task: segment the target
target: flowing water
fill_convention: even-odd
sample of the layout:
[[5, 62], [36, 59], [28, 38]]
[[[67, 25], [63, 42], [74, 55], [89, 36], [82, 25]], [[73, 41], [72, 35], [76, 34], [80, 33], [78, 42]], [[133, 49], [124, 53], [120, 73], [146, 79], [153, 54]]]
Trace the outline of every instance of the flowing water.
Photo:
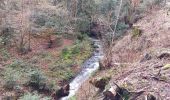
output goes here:
[[99, 40], [93, 39], [92, 40], [94, 44], [95, 49], [91, 58], [90, 58], [83, 63], [81, 72], [77, 75], [69, 85], [70, 85], [70, 89], [69, 94], [68, 96], [61, 99], [62, 100], [69, 100], [70, 97], [74, 96], [84, 81], [86, 81], [92, 74], [93, 73], [99, 68], [99, 59], [100, 61], [103, 57], [103, 55], [101, 43]]

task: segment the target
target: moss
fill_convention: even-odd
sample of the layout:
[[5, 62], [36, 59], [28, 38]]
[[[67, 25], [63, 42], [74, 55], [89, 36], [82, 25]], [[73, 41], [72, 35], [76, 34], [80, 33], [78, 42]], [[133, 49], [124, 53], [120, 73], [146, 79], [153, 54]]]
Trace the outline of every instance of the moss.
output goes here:
[[137, 27], [134, 27], [132, 31], [132, 37], [138, 37], [142, 35], [142, 31]]
[[67, 48], [65, 48], [62, 50], [61, 59], [62, 59], [66, 60], [71, 58], [72, 54], [71, 50]]

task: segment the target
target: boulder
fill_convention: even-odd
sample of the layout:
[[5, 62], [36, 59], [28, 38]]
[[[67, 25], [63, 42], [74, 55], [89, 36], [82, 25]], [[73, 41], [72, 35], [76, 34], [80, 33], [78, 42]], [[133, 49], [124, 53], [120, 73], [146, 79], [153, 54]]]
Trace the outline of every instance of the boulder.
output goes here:
[[103, 91], [104, 90], [106, 86], [109, 82], [111, 78], [112, 77], [102, 77], [104, 78], [90, 80], [89, 83], [90, 83], [96, 87], [97, 89], [98, 87], [100, 91]]
[[104, 92], [103, 91], [104, 99], [102, 100], [125, 100], [123, 99], [128, 100], [129, 98], [130, 93], [127, 89], [120, 87], [116, 84], [116, 88], [115, 86], [114, 89], [110, 89]]
[[131, 92], [126, 89], [122, 87], [120, 87], [116, 84], [113, 85], [115, 86], [113, 86], [108, 90], [104, 92], [103, 91], [104, 99], [102, 100], [138, 100], [136, 98], [140, 96], [145, 92], [143, 91], [135, 92]]
[[103, 92], [104, 98], [103, 100], [115, 100], [115, 96], [112, 92], [107, 90], [108, 91]]
[[156, 97], [151, 94], [147, 94], [146, 98], [148, 98], [145, 100], [156, 100]]
[[66, 85], [58, 90], [57, 90], [55, 95], [57, 99], [58, 98], [61, 98], [69, 95], [70, 85], [68, 85], [70, 84]]

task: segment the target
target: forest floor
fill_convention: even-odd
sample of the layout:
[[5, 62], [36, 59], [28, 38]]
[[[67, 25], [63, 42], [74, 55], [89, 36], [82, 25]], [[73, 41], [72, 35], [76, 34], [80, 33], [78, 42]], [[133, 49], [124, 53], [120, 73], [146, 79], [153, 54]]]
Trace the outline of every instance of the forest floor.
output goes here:
[[[108, 87], [112, 87], [113, 82], [117, 83], [119, 86], [124, 87], [130, 91], [145, 91], [145, 93], [136, 100], [143, 100], [145, 99], [143, 97], [147, 94], [153, 94], [157, 99], [158, 100], [170, 100], [170, 65], [170, 10], [169, 12], [167, 8], [157, 8], [145, 14], [144, 17], [134, 24], [134, 27], [136, 27], [141, 30], [142, 30], [142, 34], [139, 36], [135, 37], [134, 38], [132, 33], [133, 29], [128, 31], [126, 35], [121, 39], [117, 41], [116, 42], [113, 48], [113, 60], [114, 66], [109, 69], [100, 71], [96, 74], [89, 80], [91, 80], [107, 76], [111, 76], [110, 86]], [[88, 79], [87, 83], [86, 81], [79, 90], [78, 94], [76, 96], [78, 100], [98, 100], [103, 97], [101, 96], [103, 95], [98, 95], [98, 90], [94, 86], [90, 84]]]
[[[29, 76], [36, 75], [33, 73], [38, 73], [38, 79], [35, 81], [39, 82], [39, 81], [49, 87], [46, 88], [50, 90], [50, 93], [46, 93], [46, 91], [42, 92], [42, 96], [51, 96], [55, 90], [57, 91], [60, 87], [66, 84], [78, 73], [81, 68], [80, 66], [85, 60], [91, 56], [92, 50], [93, 52], [91, 42], [87, 39], [81, 41], [81, 43], [76, 39], [68, 39], [67, 37], [63, 36], [59, 36], [59, 38], [58, 39], [58, 35], [53, 35], [51, 40], [55, 41], [50, 49], [49, 47], [48, 49], [48, 40], [43, 38], [33, 37], [31, 39], [31, 51], [25, 54], [21, 54], [17, 51], [16, 46], [13, 46], [5, 48], [1, 48], [0, 51], [0, 100], [9, 97], [14, 98], [11, 100], [18, 98], [18, 93], [16, 89], [17, 86], [19, 86], [19, 91], [23, 94], [28, 92], [32, 93], [32, 91], [38, 91], [39, 93], [39, 89], [35, 89], [31, 86], [27, 86], [32, 78]], [[5, 87], [11, 87], [11, 86], [15, 89], [8, 89]], [[7, 86], [5, 85], [8, 84]]]

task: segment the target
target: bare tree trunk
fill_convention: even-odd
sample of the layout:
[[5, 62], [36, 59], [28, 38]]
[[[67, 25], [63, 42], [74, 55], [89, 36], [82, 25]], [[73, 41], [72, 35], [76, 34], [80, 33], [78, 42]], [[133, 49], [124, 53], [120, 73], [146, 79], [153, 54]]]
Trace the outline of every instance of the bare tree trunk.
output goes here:
[[23, 27], [23, 0], [21, 0], [21, 24], [20, 37], [19, 50], [21, 52], [23, 52], [22, 48], [23, 49], [24, 40]]
[[[28, 51], [31, 51], [31, 26], [30, 23], [28, 23], [29, 25], [28, 25]], [[32, 4], [31, 1], [29, 1], [29, 10], [30, 10], [30, 5], [32, 10]], [[29, 18], [28, 19], [29, 20]], [[28, 22], [30, 22], [28, 21]]]
[[119, 7], [117, 16], [115, 26], [113, 31], [114, 32], [110, 34], [111, 39], [110, 43], [106, 44], [109, 45], [108, 48], [105, 53], [107, 53], [105, 55], [105, 59], [104, 63], [105, 65], [103, 66], [108, 67], [110, 67], [112, 64], [112, 57], [113, 57], [112, 53], [114, 38], [117, 27], [120, 14], [122, 6], [123, 0], [120, 1], [120, 6]]
[[28, 36], [28, 51], [31, 51], [31, 33], [29, 29]]

